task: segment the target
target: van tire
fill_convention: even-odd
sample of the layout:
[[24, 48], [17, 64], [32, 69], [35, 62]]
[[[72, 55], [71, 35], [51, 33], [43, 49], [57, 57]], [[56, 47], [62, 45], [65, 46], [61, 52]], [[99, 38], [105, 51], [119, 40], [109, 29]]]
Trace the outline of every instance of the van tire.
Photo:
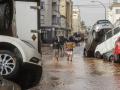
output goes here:
[[96, 58], [101, 59], [102, 57], [100, 53], [101, 52], [96, 52], [94, 56]]
[[[5, 74], [5, 71], [2, 76], [7, 79], [11, 80], [11, 79], [15, 79], [17, 77], [17, 75], [20, 68], [20, 63], [16, 56], [15, 56], [15, 54], [10, 51], [7, 50], [0, 50], [0, 55], [2, 55], [1, 57], [2, 57], [6, 59], [6, 62], [3, 63], [6, 63], [6, 66], [10, 67], [6, 69], [7, 70], [10, 71], [9, 69], [11, 69], [11, 72], [7, 74]], [[12, 67], [13, 64], [14, 68]], [[9, 58], [11, 58], [10, 60]], [[2, 68], [5, 69], [5, 68]], [[11, 64], [9, 65], [9, 64]], [[6, 58], [5, 57], [6, 57]], [[4, 66], [3, 67], [4, 67]]]
[[115, 56], [113, 55], [112, 54], [109, 58], [109, 60], [110, 62], [115, 61]]
[[92, 53], [90, 51], [84, 50], [84, 57], [92, 57]]

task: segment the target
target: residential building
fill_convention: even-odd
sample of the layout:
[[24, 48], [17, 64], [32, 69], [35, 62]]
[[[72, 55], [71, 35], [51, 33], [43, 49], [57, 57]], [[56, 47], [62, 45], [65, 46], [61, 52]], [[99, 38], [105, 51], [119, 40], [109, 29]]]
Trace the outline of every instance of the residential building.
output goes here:
[[72, 16], [73, 2], [70, 0], [60, 0], [60, 8], [61, 22], [61, 27], [62, 35], [67, 36], [68, 36], [68, 33], [69, 35], [72, 30]]
[[120, 17], [120, 3], [112, 3], [112, 5], [111, 5], [109, 10], [108, 11], [108, 20], [110, 20], [112, 24], [115, 24], [116, 22]]
[[73, 21], [72, 27], [73, 27], [72, 33], [74, 34], [75, 33], [83, 31], [81, 29], [81, 22], [80, 9], [75, 7], [73, 10], [73, 15], [72, 20], [73, 18], [72, 22]]
[[60, 27], [60, 11], [59, 13], [60, 0], [41, 0], [41, 32], [42, 30], [41, 34], [41, 38], [44, 44], [45, 43], [52, 43], [52, 39], [55, 38], [59, 31]]
[[72, 30], [72, 16], [73, 4], [72, 0], [65, 0], [67, 1], [66, 6], [66, 26], [68, 30], [68, 35], [71, 34]]
[[62, 30], [61, 34], [62, 36], [66, 36], [67, 32], [66, 21], [66, 0], [60, 0], [60, 13], [61, 17], [60, 15], [61, 19], [61, 32]]

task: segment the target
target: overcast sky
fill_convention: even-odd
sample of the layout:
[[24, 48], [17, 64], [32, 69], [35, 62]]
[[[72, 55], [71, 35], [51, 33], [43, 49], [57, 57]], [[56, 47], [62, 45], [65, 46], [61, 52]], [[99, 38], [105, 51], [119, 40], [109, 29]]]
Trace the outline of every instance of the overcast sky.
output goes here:
[[[89, 2], [92, 0], [73, 0], [75, 6], [76, 5], [80, 5], [81, 17], [84, 22], [85, 20], [86, 25], [88, 26], [93, 25], [96, 21], [100, 19], [104, 19], [105, 13], [104, 15], [104, 10], [103, 6], [96, 2], [94, 3]], [[105, 3], [103, 4], [107, 7], [105, 8], [108, 8], [110, 0], [98, 0], [101, 1], [103, 3]], [[99, 5], [97, 6], [82, 6], [84, 5]]]

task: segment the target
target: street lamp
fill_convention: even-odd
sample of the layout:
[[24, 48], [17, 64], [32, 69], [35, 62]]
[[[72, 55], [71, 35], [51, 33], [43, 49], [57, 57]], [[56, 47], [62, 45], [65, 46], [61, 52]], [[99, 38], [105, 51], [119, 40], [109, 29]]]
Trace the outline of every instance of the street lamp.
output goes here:
[[100, 1], [90, 1], [93, 3], [97, 2], [101, 4], [103, 7], [105, 11], [105, 21], [106, 19], [106, 8], [104, 4]]

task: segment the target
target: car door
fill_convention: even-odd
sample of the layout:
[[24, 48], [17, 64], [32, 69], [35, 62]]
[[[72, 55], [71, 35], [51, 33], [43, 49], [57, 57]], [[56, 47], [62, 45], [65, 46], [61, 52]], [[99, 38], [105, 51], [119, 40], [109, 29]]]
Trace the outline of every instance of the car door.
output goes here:
[[38, 9], [39, 9], [37, 5], [38, 5], [38, 2], [36, 2], [40, 0], [17, 0], [15, 1], [16, 15], [16, 22], [17, 34], [19, 38], [28, 42], [34, 46], [38, 51], [39, 47], [39, 41], [40, 43], [39, 39], [39, 35], [37, 31], [38, 31], [38, 24], [39, 26], [38, 21], [39, 20], [38, 16], [39, 18], [38, 13]]

